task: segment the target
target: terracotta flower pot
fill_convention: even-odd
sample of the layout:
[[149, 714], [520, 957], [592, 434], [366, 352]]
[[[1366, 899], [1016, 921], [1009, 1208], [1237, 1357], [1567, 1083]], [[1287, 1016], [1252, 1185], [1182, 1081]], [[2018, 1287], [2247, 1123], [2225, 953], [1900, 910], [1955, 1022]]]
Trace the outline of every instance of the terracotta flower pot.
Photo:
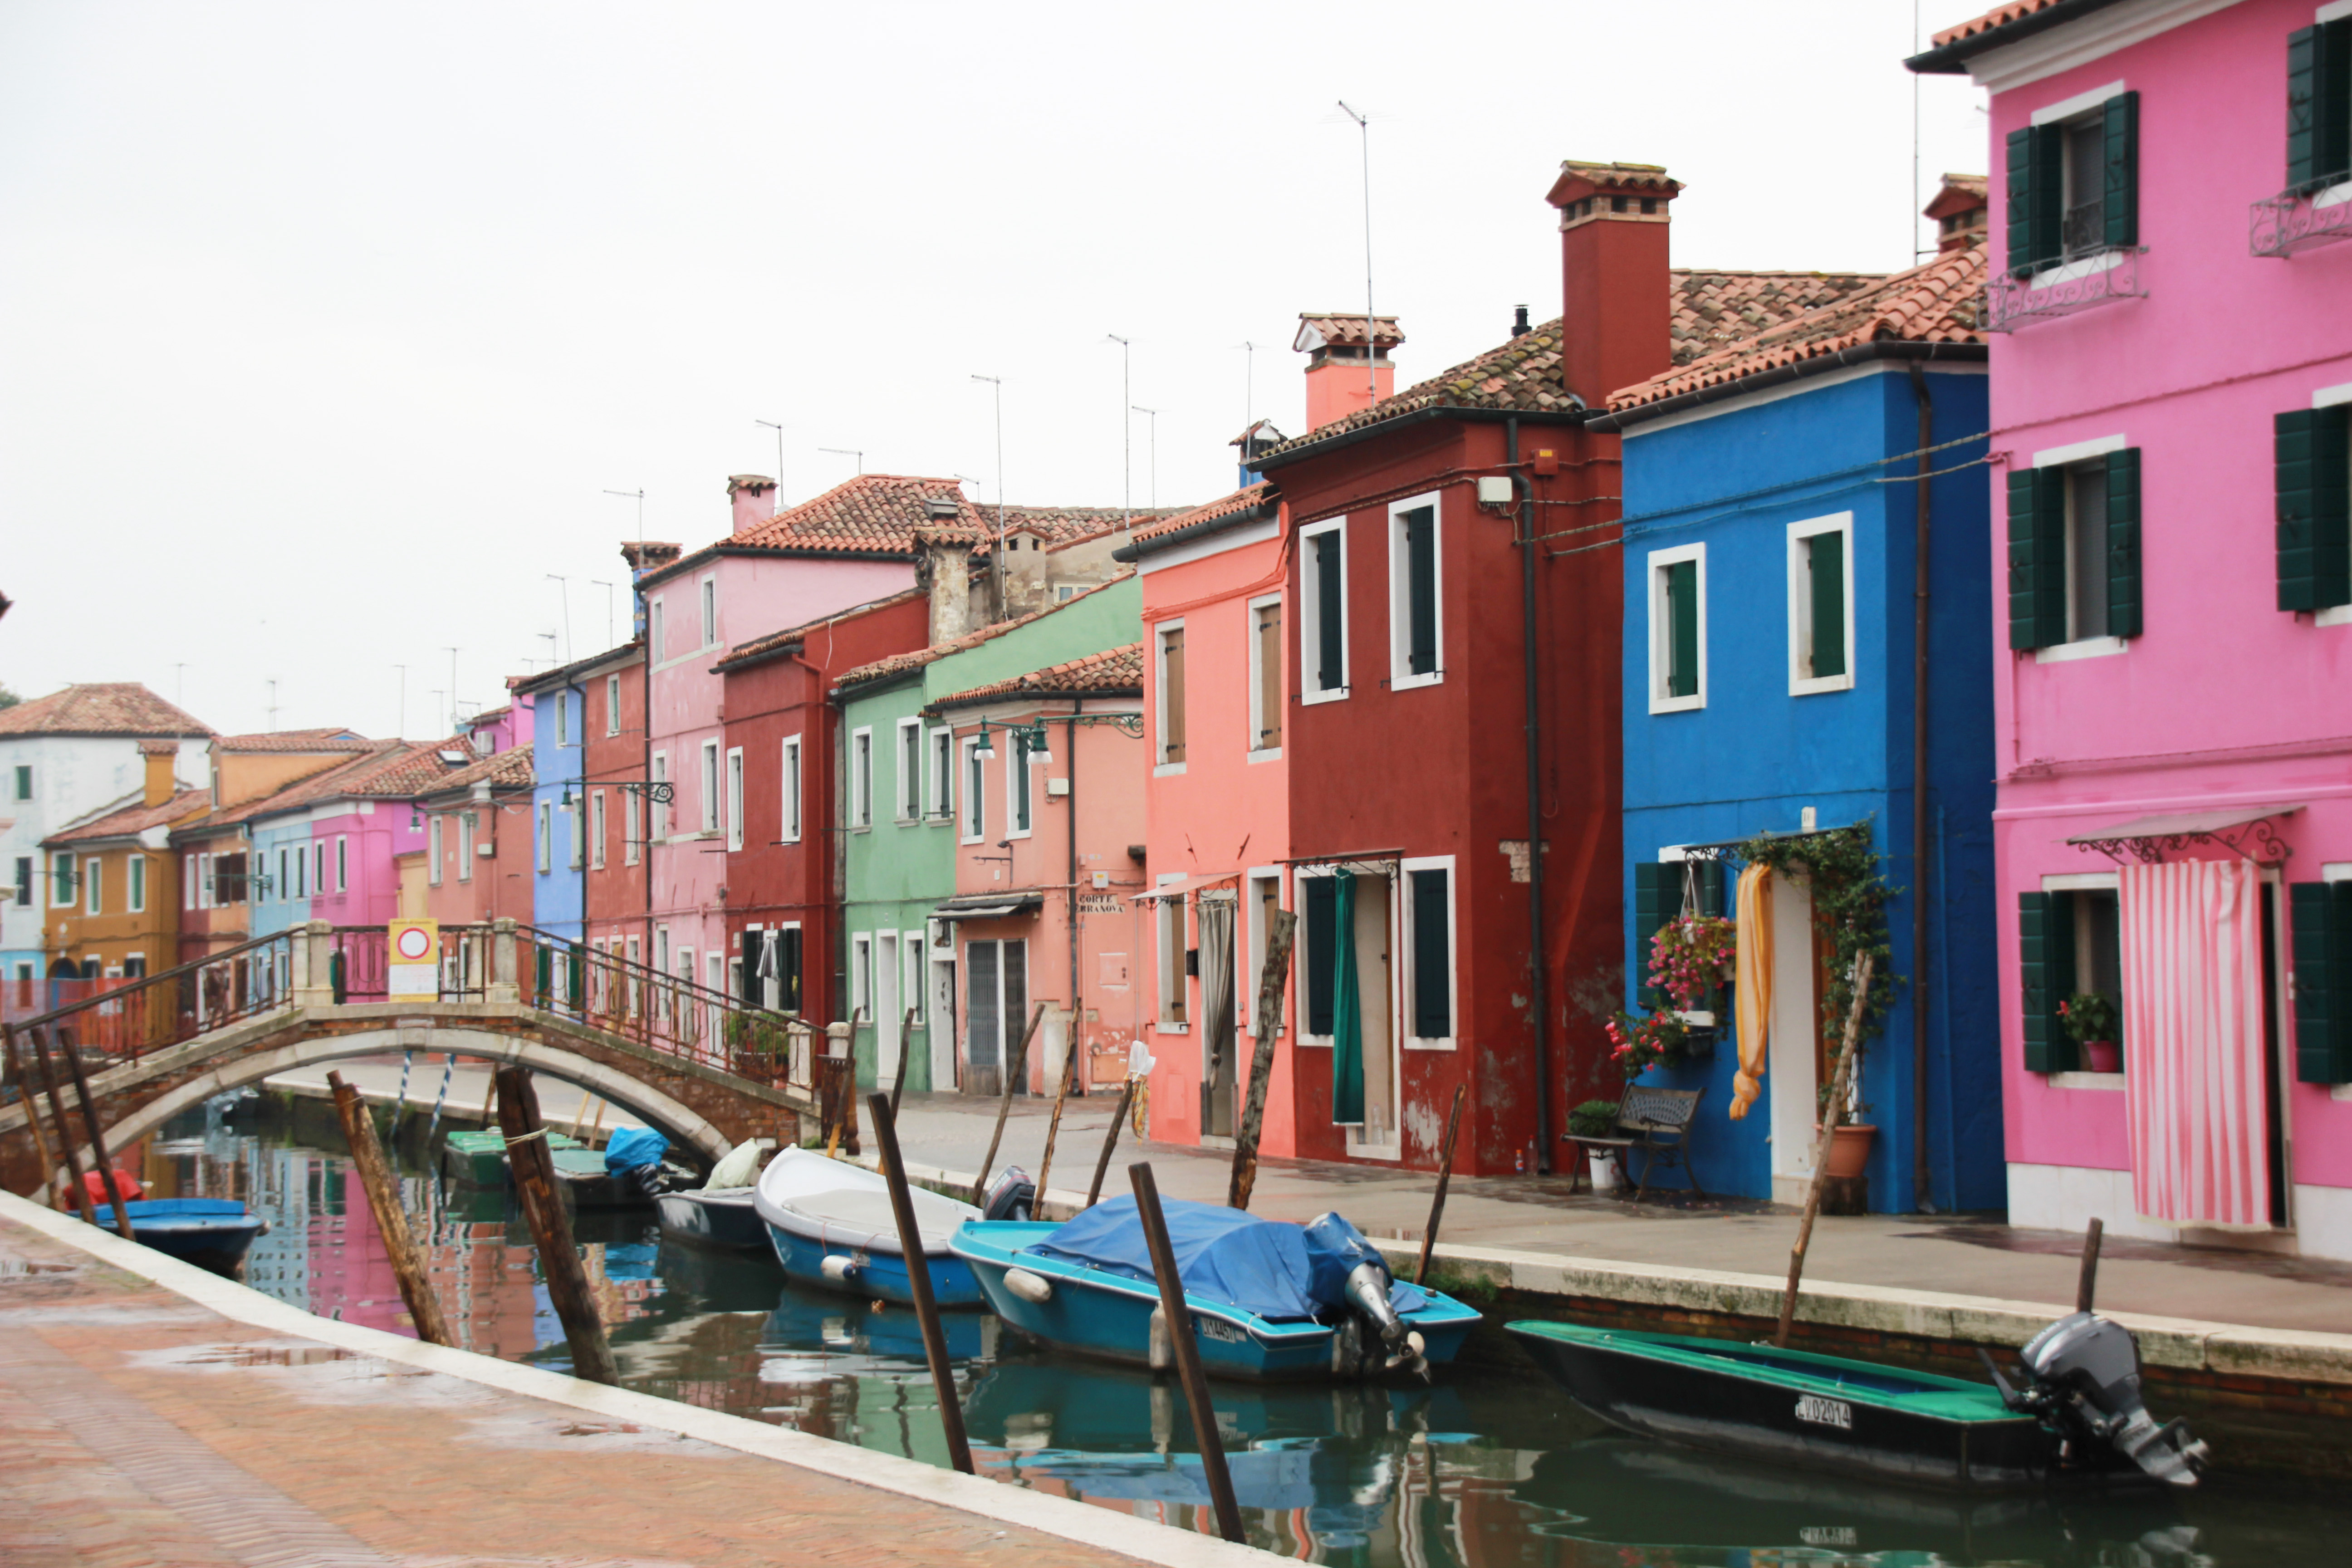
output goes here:
[[2085, 1070], [2099, 1073], [2116, 1073], [2122, 1070], [2119, 1044], [2106, 1039], [2082, 1042]]
[[1846, 1178], [1861, 1176], [1864, 1172], [1877, 1129], [1874, 1124], [1854, 1124], [1842, 1123], [1835, 1129], [1833, 1140], [1827, 1162], [1827, 1173], [1832, 1177]]

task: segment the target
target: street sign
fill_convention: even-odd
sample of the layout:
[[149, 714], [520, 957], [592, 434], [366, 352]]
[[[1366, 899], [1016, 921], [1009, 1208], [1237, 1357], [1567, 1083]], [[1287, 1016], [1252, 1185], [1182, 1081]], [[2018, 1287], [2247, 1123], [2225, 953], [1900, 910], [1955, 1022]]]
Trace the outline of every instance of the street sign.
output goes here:
[[394, 920], [388, 926], [387, 972], [387, 998], [394, 1002], [431, 1002], [440, 1000], [439, 943], [437, 921], [427, 919]]

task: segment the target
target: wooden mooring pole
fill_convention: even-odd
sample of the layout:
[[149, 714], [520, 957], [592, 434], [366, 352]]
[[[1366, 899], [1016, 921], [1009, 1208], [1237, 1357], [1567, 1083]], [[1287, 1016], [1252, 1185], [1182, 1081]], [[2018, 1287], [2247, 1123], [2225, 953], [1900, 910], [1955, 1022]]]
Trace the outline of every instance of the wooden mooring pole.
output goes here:
[[1200, 1355], [1192, 1318], [1187, 1305], [1150, 1164], [1139, 1162], [1129, 1168], [1161, 1301], [1161, 1310], [1199, 1446], [1220, 1535], [1229, 1542], [1244, 1542], [1245, 1536]]
[[878, 1156], [887, 1183], [929, 1365], [937, 1391], [942, 1431], [953, 1468], [965, 1474], [975, 1474], [937, 1302], [931, 1286], [922, 1238], [901, 1157], [888, 1097], [877, 1091], [869, 1095], [868, 1107], [876, 1129]]
[[902, 1099], [911, 1043], [911, 1033], [919, 1007], [910, 1006], [904, 1011], [899, 1038], [898, 1056], [890, 1098], [890, 1107], [894, 1119], [898, 1110]]
[[1229, 1189], [1229, 1207], [1246, 1210], [1254, 1191], [1259, 1143], [1297, 921], [1294, 912], [1276, 909], [1270, 917], [1255, 1019], [1255, 1043], [1243, 1117], [1236, 1140]]
[[428, 1342], [445, 1346], [456, 1344], [430, 1282], [425, 1257], [409, 1226], [397, 1182], [389, 1168], [364, 1097], [337, 1071], [329, 1071], [328, 1083], [363, 1189], [418, 1337]]
[[1066, 1098], [1073, 1087], [1079, 1050], [1076, 1036], [1079, 1009], [1073, 1007], [1069, 1035], [1066, 1037], [1064, 1069], [1060, 1077], [1035, 1184], [1036, 1217], [1042, 1216], [1058, 1131]]
[[1801, 1278], [1812, 1228], [1820, 1209], [1834, 1134], [1851, 1081], [1862, 1024], [1873, 977], [1873, 956], [1865, 952], [1856, 963], [1853, 999], [1846, 1020], [1830, 1095], [1825, 1106], [1815, 1153], [1815, 1166], [1792, 1255], [1774, 1342], [1785, 1348], [1790, 1336]]
[[505, 1142], [514, 1188], [533, 1236], [553, 1304], [570, 1345], [575, 1376], [617, 1387], [618, 1372], [597, 1310], [555, 1178], [530, 1070], [513, 1065], [496, 1068], [495, 1086], [499, 1121]]
[[2093, 1310], [2103, 1238], [2103, 1219], [2095, 1217], [2089, 1220], [2082, 1253], [2075, 1310], [2087, 1313]]
[[96, 1217], [57, 1081], [57, 1074], [49, 1055], [45, 1027], [37, 1025], [28, 1031], [58, 1133], [60, 1156], [67, 1172], [70, 1194], [85, 1223], [96, 1225]]
[[[990, 1145], [975, 1179], [972, 1201], [976, 1204], [983, 1204], [991, 1171], [1000, 1146], [1015, 1084], [1025, 1079], [1025, 1062], [1030, 1042], [1041, 1024], [1048, 1005], [1041, 1003], [1034, 1008], [1013, 1058], [1001, 1067], [1003, 1074], [999, 1110]], [[1041, 1187], [1036, 1195], [1042, 1205], [1043, 1194]]]
[[1137, 1079], [1131, 1075], [1124, 1080], [1118, 1107], [1109, 1125], [1088, 1190], [1087, 1207], [1090, 1208], [1098, 1201], [1100, 1190], [1122, 1126], [1129, 1115], [1137, 1087]]
[[5, 1038], [8, 1075], [15, 1084], [35, 1142], [42, 1173], [44, 1204], [55, 1210], [58, 1206], [55, 1163], [15, 1027], [0, 1024], [0, 1038]]
[[1433, 1251], [1446, 1200], [1460, 1118], [1466, 1095], [1466, 1084], [1457, 1084], [1442, 1143], [1440, 1166], [1430, 1215], [1425, 1229], [1414, 1279], [1417, 1286], [1427, 1286]]
[[74, 1081], [96, 1167], [100, 1173], [116, 1221], [118, 1232], [124, 1239], [136, 1239], [109, 1151], [78, 1047], [71, 1032], [59, 1028], [57, 1034]]

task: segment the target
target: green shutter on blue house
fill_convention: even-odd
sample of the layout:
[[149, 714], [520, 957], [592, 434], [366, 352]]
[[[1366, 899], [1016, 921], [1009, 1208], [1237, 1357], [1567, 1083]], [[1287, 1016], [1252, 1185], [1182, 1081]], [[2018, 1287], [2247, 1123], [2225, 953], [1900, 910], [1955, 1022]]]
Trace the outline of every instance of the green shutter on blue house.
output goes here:
[[1695, 696], [1698, 690], [1699, 620], [1696, 561], [1681, 561], [1665, 566], [1665, 604], [1668, 625], [1667, 696], [1674, 698]]
[[2126, 91], [2107, 99], [2103, 106], [2105, 243], [2111, 247], [2137, 246], [2137, 91]]
[[2074, 1070], [2076, 1063], [2076, 1045], [2065, 1032], [2056, 1005], [2073, 992], [2074, 982], [2071, 899], [2064, 893], [2029, 891], [2019, 895], [2020, 976], [2025, 1068], [2031, 1072], [2048, 1073]]
[[1423, 1039], [1443, 1039], [1452, 1037], [1451, 963], [1449, 873], [1444, 868], [1414, 869], [1409, 874], [1412, 899], [1413, 948], [1413, 1036]]
[[2274, 415], [2275, 531], [2279, 610], [2312, 611], [2352, 602], [2352, 428], [2347, 427], [2347, 407], [2291, 410]]
[[2010, 647], [2023, 651], [2066, 642], [2065, 517], [2064, 469], [2012, 468], [2007, 489]]
[[1334, 952], [1337, 930], [1334, 879], [1327, 876], [1304, 878], [1305, 951], [1302, 965], [1306, 1008], [1305, 1034], [1327, 1038], [1332, 1032]]
[[2352, 882], [2307, 882], [2290, 885], [2297, 1081], [2328, 1085], [2352, 1081]]
[[2339, 19], [2291, 32], [2288, 42], [2287, 188], [2300, 192], [2322, 186], [2352, 172], [2352, 17]]
[[1811, 652], [1810, 677], [1820, 679], [1846, 674], [1846, 653], [1844, 646], [1844, 532], [1834, 530], [1811, 536], [1807, 540], [1810, 579]]
[[2113, 637], [2133, 637], [2141, 634], [2143, 622], [2140, 537], [2140, 449], [2130, 448], [2106, 455], [2106, 563], [2107, 582], [2106, 634]]
[[1403, 516], [1407, 557], [1408, 668], [1412, 675], [1434, 673], [1438, 667], [1435, 534], [1435, 509], [1427, 507], [1411, 510]]
[[1633, 925], [1631, 974], [1639, 1005], [1654, 1009], [1661, 1005], [1661, 993], [1647, 984], [1653, 937], [1668, 917], [1667, 910], [1668, 888], [1672, 887], [1678, 900], [1680, 885], [1668, 879], [1679, 876], [1680, 867], [1662, 864], [1653, 859], [1634, 862]]

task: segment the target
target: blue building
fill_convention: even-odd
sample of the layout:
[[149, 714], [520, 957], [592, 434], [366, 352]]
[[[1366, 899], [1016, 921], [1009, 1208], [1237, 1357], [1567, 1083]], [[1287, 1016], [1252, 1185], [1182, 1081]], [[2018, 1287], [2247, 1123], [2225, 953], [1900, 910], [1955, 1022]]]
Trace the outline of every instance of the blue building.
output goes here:
[[[1887, 910], [1896, 990], [1885, 1028], [1865, 1047], [1858, 1098], [1877, 1131], [1867, 1166], [1871, 1208], [1882, 1212], [1999, 1208], [2004, 1201], [1990, 840], [1993, 773], [1986, 342], [1976, 322], [1986, 272], [1980, 234], [1961, 224], [1935, 259], [1615, 395], [1599, 426], [1623, 436], [1622, 806], [1628, 1007], [1639, 1011], [1654, 929], [1682, 913], [1731, 914], [1739, 866], [1722, 848], [1748, 837], [1866, 825], [1896, 894]], [[1705, 1092], [1691, 1135], [1692, 1173], [1707, 1192], [1801, 1202], [1812, 1168], [1819, 1087], [1837, 1046], [1815, 1000], [1828, 979], [1804, 879], [1783, 875], [1769, 889], [1772, 990], [1761, 1094], [1742, 1119], [1728, 1116], [1739, 1052], [1728, 988], [1710, 1052], [1649, 1071], [1649, 1080]], [[1916, 746], [1925, 754], [1926, 812], [1915, 821]]]
[[614, 792], [588, 786], [613, 777], [612, 752], [622, 755], [625, 777], [642, 777], [642, 731], [635, 721], [624, 723], [622, 671], [636, 672], [644, 658], [643, 645], [635, 640], [519, 681], [513, 689], [519, 710], [527, 709], [535, 768], [531, 813], [533, 842], [531, 923], [547, 932], [578, 942], [585, 938], [591, 873], [604, 871], [608, 857], [625, 851], [634, 866], [635, 850], [610, 847], [617, 811], [598, 802]]

